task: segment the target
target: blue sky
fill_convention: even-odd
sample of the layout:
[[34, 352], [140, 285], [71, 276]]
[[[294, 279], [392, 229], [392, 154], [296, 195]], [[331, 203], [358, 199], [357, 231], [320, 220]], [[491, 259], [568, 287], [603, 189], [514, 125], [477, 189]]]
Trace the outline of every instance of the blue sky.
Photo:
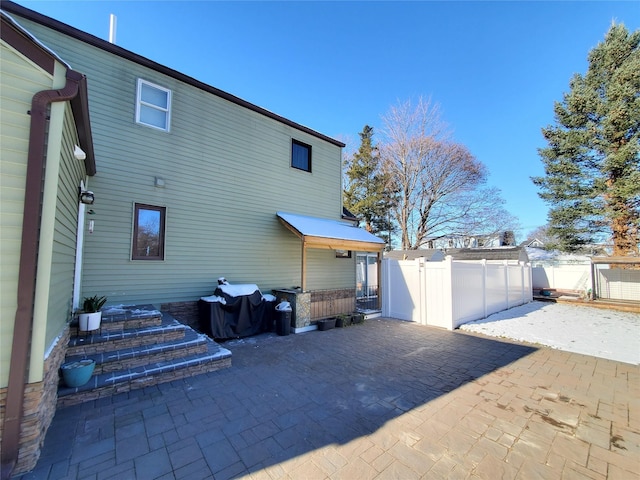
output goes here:
[[519, 240], [532, 229], [546, 223], [548, 206], [540, 200], [529, 177], [544, 174], [537, 149], [544, 146], [540, 128], [553, 123], [553, 105], [568, 89], [574, 73], [586, 73], [588, 52], [602, 41], [612, 22], [624, 23], [629, 31], [640, 29], [640, 3], [633, 1], [471, 1], [436, 2], [276, 1], [33, 1], [17, 0], [19, 4], [107, 40], [110, 14], [118, 16], [116, 44], [346, 143], [354, 150], [359, 146], [358, 134], [365, 124], [381, 128], [381, 117], [393, 104], [422, 96], [437, 103], [457, 142], [464, 144], [490, 170], [489, 185], [500, 189], [508, 211], [520, 220]]

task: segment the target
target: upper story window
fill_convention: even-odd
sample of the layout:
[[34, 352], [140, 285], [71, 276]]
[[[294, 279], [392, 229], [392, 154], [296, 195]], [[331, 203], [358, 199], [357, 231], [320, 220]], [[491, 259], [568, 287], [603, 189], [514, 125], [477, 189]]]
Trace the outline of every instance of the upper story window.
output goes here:
[[292, 141], [292, 149], [291, 166], [294, 168], [300, 169], [311, 173], [311, 145], [305, 144], [294, 139]]
[[141, 204], [136, 203], [134, 209], [133, 241], [132, 242], [132, 260], [163, 260], [164, 256], [165, 236], [164, 236], [166, 212], [166, 208], [164, 207]]
[[151, 83], [142, 79], [138, 79], [137, 89], [136, 112], [136, 122], [151, 127], [166, 131], [169, 131], [170, 124], [171, 102], [171, 90], [165, 88]]

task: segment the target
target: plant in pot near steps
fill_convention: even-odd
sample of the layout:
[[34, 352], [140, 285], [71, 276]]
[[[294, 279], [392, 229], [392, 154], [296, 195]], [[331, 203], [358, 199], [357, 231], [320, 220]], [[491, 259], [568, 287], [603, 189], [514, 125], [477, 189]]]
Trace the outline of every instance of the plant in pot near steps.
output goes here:
[[92, 297], [85, 297], [83, 301], [83, 310], [79, 313], [78, 320], [78, 325], [79, 331], [84, 332], [96, 330], [100, 328], [102, 314], [101, 310], [102, 306], [106, 303], [107, 299], [105, 296], [99, 297], [96, 295]]
[[95, 360], [91, 359], [82, 359], [84, 360], [71, 361], [63, 364], [61, 367], [62, 376], [65, 383], [68, 387], [74, 388], [79, 387], [85, 384], [90, 380], [95, 368]]

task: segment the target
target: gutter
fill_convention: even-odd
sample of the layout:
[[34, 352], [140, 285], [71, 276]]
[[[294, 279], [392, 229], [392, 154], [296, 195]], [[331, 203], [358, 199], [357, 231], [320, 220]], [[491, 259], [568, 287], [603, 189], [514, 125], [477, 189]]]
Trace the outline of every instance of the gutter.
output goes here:
[[[40, 91], [32, 97], [30, 129], [20, 260], [19, 267], [17, 308], [15, 316], [8, 385], [6, 393], [6, 402], [3, 426], [1, 461], [1, 476], [3, 480], [10, 478], [18, 459], [21, 427], [23, 415], [24, 389], [27, 382], [28, 360], [33, 321], [36, 272], [42, 207], [42, 187], [44, 179], [46, 139], [49, 107], [51, 103], [69, 101], [77, 98], [81, 92], [86, 91], [86, 76], [69, 69], [66, 74], [66, 84], [62, 89]], [[93, 167], [86, 169], [95, 172], [95, 162], [91, 161]]]

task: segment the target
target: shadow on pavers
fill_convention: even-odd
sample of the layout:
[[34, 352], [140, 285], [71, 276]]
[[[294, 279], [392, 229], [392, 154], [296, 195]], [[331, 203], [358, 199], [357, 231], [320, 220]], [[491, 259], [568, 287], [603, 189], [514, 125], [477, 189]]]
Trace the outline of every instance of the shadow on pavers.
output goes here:
[[88, 478], [102, 467], [130, 478], [237, 478], [333, 444], [342, 445], [377, 431], [389, 421], [535, 351], [533, 347], [433, 328], [392, 319], [374, 319], [352, 327], [284, 336], [267, 334], [223, 343], [233, 354], [232, 367], [58, 410], [49, 431], [36, 469], [22, 478]]
[[243, 426], [260, 433], [269, 425], [274, 431], [253, 449], [249, 447], [236, 452], [249, 473], [331, 444], [345, 444], [359, 437], [373, 433], [390, 420], [534, 352], [535, 347], [468, 335], [391, 319], [375, 319], [361, 325], [280, 337], [269, 335], [229, 342], [225, 347], [233, 351], [234, 365], [229, 374], [237, 380], [225, 386], [227, 395], [233, 396], [241, 405], [251, 405], [243, 415], [251, 415], [249, 422]]

